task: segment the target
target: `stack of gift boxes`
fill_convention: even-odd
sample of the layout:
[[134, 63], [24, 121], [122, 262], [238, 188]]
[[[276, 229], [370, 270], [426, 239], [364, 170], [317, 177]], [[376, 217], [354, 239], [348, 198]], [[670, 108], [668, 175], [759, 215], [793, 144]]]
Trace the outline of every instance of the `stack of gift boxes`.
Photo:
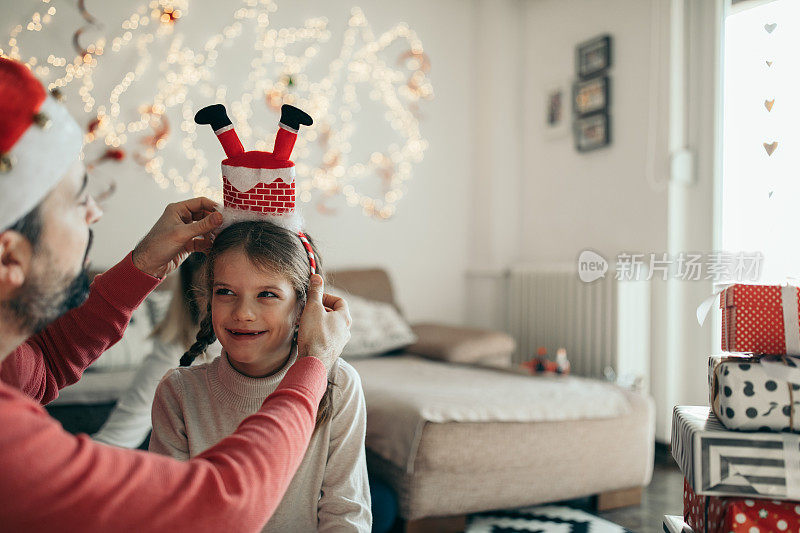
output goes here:
[[675, 406], [672, 424], [672, 453], [684, 476], [684, 524], [677, 517], [665, 517], [664, 531], [692, 531], [696, 533], [740, 532], [759, 533], [789, 531], [800, 532], [800, 360], [800, 340], [800, 293], [797, 287], [735, 284], [724, 289], [719, 297], [722, 314], [722, 354], [710, 356], [708, 368], [710, 407]]

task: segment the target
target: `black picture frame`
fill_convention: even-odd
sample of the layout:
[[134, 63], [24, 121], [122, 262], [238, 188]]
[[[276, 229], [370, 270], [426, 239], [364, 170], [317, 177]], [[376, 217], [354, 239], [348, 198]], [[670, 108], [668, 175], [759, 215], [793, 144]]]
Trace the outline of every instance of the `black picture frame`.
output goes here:
[[564, 122], [566, 109], [564, 92], [561, 88], [557, 88], [548, 92], [546, 96], [547, 97], [546, 108], [546, 114], [545, 119], [547, 127], [553, 128], [557, 127]]
[[607, 112], [610, 104], [610, 78], [606, 75], [585, 80], [573, 83], [572, 100], [574, 113], [576, 117], [580, 117], [592, 114], [601, 111]]
[[612, 63], [612, 40], [611, 35], [605, 34], [579, 44], [576, 49], [576, 70], [580, 79], [585, 80], [597, 75], [608, 69]]
[[610, 145], [611, 141], [611, 135], [610, 118], [607, 112], [598, 112], [578, 118], [573, 122], [575, 146], [578, 152], [587, 152], [601, 148]]

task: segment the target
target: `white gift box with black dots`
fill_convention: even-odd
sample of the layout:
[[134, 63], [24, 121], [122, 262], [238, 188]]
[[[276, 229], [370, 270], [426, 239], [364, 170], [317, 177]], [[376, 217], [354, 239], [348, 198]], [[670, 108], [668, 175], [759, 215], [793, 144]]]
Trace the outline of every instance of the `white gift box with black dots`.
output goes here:
[[737, 354], [721, 354], [709, 357], [708, 371], [710, 404], [719, 421], [728, 429], [751, 431], [783, 431], [800, 432], [800, 359], [788, 356]]

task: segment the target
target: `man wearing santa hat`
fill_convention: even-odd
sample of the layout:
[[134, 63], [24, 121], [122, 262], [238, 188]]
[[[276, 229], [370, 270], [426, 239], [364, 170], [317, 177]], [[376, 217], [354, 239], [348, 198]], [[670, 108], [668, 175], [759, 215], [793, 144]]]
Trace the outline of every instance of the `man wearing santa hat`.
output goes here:
[[80, 380], [83, 370], [121, 337], [133, 311], [152, 289], [191, 252], [207, 249], [211, 232], [223, 221], [214, 203], [204, 197], [170, 205], [145, 238], [122, 261], [88, 285], [86, 271], [92, 225], [102, 214], [86, 190], [86, 171], [80, 160], [82, 136], [79, 126], [21, 63], [0, 57], [0, 364], [0, 523], [5, 531], [251, 531], [260, 529], [278, 505], [301, 460], [313, 430], [317, 407], [327, 384], [327, 372], [349, 338], [350, 318], [345, 301], [323, 294], [321, 277], [314, 275], [299, 332], [306, 355], [293, 366], [275, 393], [266, 399], [260, 411], [243, 422], [234, 434], [188, 462], [97, 444], [85, 435], [71, 436], [40, 407], [58, 396], [58, 389]]

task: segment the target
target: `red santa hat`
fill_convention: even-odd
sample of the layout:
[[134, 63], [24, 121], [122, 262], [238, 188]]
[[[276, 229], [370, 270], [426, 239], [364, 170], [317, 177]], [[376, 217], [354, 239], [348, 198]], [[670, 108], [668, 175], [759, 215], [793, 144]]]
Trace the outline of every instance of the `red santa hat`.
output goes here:
[[315, 269], [315, 262], [311, 247], [302, 231], [302, 219], [296, 209], [295, 164], [289, 159], [296, 140], [300, 125], [309, 126], [313, 124], [312, 118], [301, 110], [290, 105], [283, 105], [273, 152], [255, 151], [245, 151], [222, 104], [215, 104], [199, 110], [195, 116], [195, 123], [211, 125], [227, 156], [222, 162], [223, 190], [223, 206], [220, 210], [223, 215], [222, 228], [239, 221], [254, 220], [266, 220], [286, 228], [298, 234], [308, 254], [313, 273]]
[[63, 177], [71, 164], [79, 158], [83, 143], [81, 128], [54, 96], [50, 95], [24, 64], [5, 58], [0, 58], [0, 231], [7, 229], [34, 208], [53, 188]]

